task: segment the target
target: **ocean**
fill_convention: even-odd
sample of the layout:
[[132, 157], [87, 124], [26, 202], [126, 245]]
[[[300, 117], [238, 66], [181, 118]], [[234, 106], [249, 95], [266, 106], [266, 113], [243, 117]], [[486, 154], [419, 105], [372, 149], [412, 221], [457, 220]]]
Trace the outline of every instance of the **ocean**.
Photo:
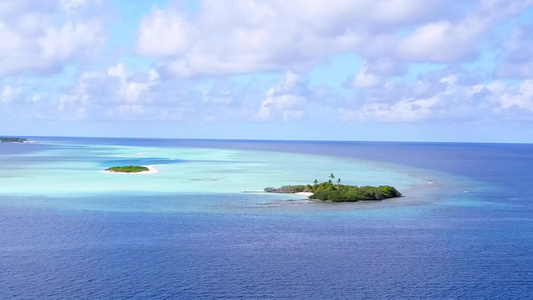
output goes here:
[[[533, 190], [531, 186], [533, 163], [533, 144], [520, 144], [282, 141], [86, 138], [28, 137], [37, 143], [22, 144], [0, 143], [0, 299], [533, 299]], [[332, 172], [347, 185], [394, 185], [405, 197], [375, 202], [329, 203], [310, 201], [301, 196], [263, 193], [263, 187], [326, 181]], [[104, 168], [125, 164], [155, 165], [160, 172], [156, 174], [106, 174]]]

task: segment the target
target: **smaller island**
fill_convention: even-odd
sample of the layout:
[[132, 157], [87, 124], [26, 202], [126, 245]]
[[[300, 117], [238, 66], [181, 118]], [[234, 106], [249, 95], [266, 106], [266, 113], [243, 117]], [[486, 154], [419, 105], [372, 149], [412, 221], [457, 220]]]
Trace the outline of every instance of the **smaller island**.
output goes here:
[[155, 168], [156, 167], [152, 165], [144, 166], [129, 165], [127, 166], [115, 166], [104, 170], [103, 172], [107, 173], [118, 174], [154, 174], [159, 173], [159, 170]]
[[[381, 200], [390, 198], [401, 197], [401, 193], [391, 186], [383, 185], [377, 187], [371, 186], [364, 186], [360, 187], [340, 184], [340, 179], [337, 180], [337, 184], [334, 184], [331, 179], [326, 182], [319, 183], [316, 179], [313, 185], [308, 184], [306, 185], [283, 186], [280, 188], [274, 188], [270, 187], [264, 188], [265, 192], [278, 193], [308, 193], [310, 199], [315, 199], [324, 201], [339, 202], [355, 202], [365, 200]], [[332, 173], [329, 178], [335, 178]]]
[[130, 165], [126, 166], [114, 166], [110, 168], [106, 169], [106, 171], [114, 172], [129, 173], [135, 173], [149, 171], [149, 168], [144, 166], [139, 166]]
[[28, 141], [28, 140], [24, 138], [12, 137], [0, 137], [0, 142], [11, 143], [27, 143]]

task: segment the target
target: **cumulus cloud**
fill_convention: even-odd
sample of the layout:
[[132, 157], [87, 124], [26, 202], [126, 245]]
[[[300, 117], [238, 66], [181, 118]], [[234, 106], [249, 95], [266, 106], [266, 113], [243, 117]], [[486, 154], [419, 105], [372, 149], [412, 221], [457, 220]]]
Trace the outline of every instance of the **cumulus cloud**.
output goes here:
[[432, 115], [432, 109], [440, 101], [436, 98], [428, 98], [430, 99], [412, 100], [401, 100], [393, 104], [372, 103], [364, 104], [362, 108], [356, 111], [344, 109], [340, 109], [341, 118], [346, 119], [355, 119], [361, 122], [412, 122], [424, 120], [430, 118]]
[[280, 113], [285, 121], [289, 121], [303, 117], [303, 111], [307, 102], [307, 98], [308, 90], [306, 86], [298, 80], [298, 75], [291, 72], [287, 72], [279, 84], [269, 89], [266, 95], [266, 99], [262, 103], [257, 115], [258, 120], [265, 121], [273, 118], [276, 114]]
[[220, 74], [243, 73], [267, 70], [283, 70], [289, 68], [296, 70], [302, 70], [312, 65], [327, 55], [348, 51], [374, 52], [376, 44], [387, 44], [386, 40], [394, 38], [398, 26], [412, 26], [425, 22], [438, 12], [442, 13], [448, 7], [445, 0], [433, 1], [429, 7], [424, 1], [418, 0], [357, 1], [335, 0], [326, 5], [321, 1], [305, 1], [301, 0], [289, 1], [217, 1], [207, 0], [202, 3], [202, 10], [197, 14], [185, 16], [174, 5], [163, 9], [155, 7], [149, 14], [144, 16], [139, 26], [136, 47], [139, 54], [144, 56], [163, 59], [162, 67], [179, 76], [191, 76], [205, 74]]
[[532, 0], [518, 1], [492, 0], [482, 0], [469, 12], [459, 21], [453, 20], [442, 20], [422, 25], [415, 28], [413, 32], [400, 42], [398, 48], [398, 58], [411, 61], [444, 63], [449, 62], [462, 61], [476, 56], [480, 50], [478, 46], [481, 39], [490, 33], [490, 30], [494, 24], [500, 21], [519, 14], [522, 10], [533, 4]]
[[88, 4], [84, 1], [48, 1], [40, 2], [20, 0], [22, 1], [9, 1], [0, 3], [0, 38], [3, 42], [0, 46], [0, 75], [6, 75], [36, 72], [42, 73], [52, 72], [60, 69], [66, 63], [90, 58], [98, 51], [105, 41], [106, 37], [102, 22], [95, 17], [85, 16], [82, 12]]
[[385, 58], [379, 58], [381, 59], [369, 60], [365, 60], [356, 75], [349, 79], [346, 85], [349, 88], [356, 88], [360, 89], [375, 88], [381, 87], [386, 83], [387, 77], [404, 75], [407, 70], [406, 64]]
[[533, 112], [533, 80], [525, 80], [519, 87], [517, 92], [513, 93], [507, 93], [501, 96], [500, 100], [502, 109], [506, 109], [512, 108], [514, 107], [526, 110], [526, 111]]
[[429, 24], [416, 28], [413, 33], [400, 42], [398, 50], [398, 56], [409, 61], [436, 62], [448, 62], [462, 59], [473, 56], [477, 50], [475, 46], [477, 37], [484, 31], [483, 24], [478, 23], [478, 19], [471, 19], [458, 24], [454, 24], [448, 21], [443, 21]]
[[381, 86], [382, 78], [370, 72], [366, 62], [361, 66], [361, 67], [359, 71], [353, 78], [350, 83], [349, 87], [360, 88], [373, 88]]
[[[328, 55], [352, 51], [368, 59], [403, 62], [456, 62], [474, 58], [479, 52], [478, 45], [481, 40], [490, 35], [493, 25], [518, 14], [525, 8], [532, 4], [533, 0], [480, 0], [467, 7], [465, 16], [454, 10], [455, 2], [444, 0], [433, 1], [409, 0], [358, 1], [334, 0], [329, 2], [296, 0], [292, 1], [273, 0], [237, 1], [222, 1], [207, 0], [202, 2], [201, 11], [186, 15], [175, 6], [169, 6], [163, 9], [154, 7], [151, 12], [143, 17], [138, 29], [136, 47], [139, 55], [160, 59], [162, 69], [177, 76], [188, 76], [245, 73], [269, 70], [292, 70], [303, 71], [314, 65]], [[379, 75], [372, 72], [366, 74]]]
[[[435, 72], [441, 76], [433, 76], [436, 74], [429, 74], [417, 83], [402, 82], [386, 84], [382, 89], [368, 91], [364, 90], [358, 92], [355, 98], [339, 108], [339, 116], [341, 120], [353, 122], [415, 122], [441, 120], [461, 121], [496, 117], [494, 111], [501, 106], [500, 98], [513, 88], [499, 81], [486, 84], [481, 83], [470, 85], [461, 85], [456, 75]], [[516, 103], [520, 100], [512, 98], [506, 99], [507, 103]]]
[[162, 58], [176, 56], [181, 54], [188, 49], [192, 29], [185, 19], [183, 15], [175, 11], [158, 9], [154, 7], [151, 13], [143, 18], [139, 26], [137, 48], [137, 52], [141, 55], [151, 57]]
[[533, 77], [533, 58], [531, 54], [533, 51], [533, 35], [530, 33], [533, 32], [533, 25], [519, 25], [512, 31], [510, 39], [504, 43], [504, 58], [502, 63], [498, 67], [496, 71], [497, 75], [502, 78], [518, 78], [525, 79]]
[[123, 63], [119, 63], [116, 67], [109, 68], [107, 74], [109, 78], [118, 78], [118, 97], [125, 100], [130, 103], [134, 103], [138, 101], [141, 94], [145, 92], [159, 79], [159, 75], [156, 71], [152, 70], [148, 73], [148, 77], [140, 80], [136, 80], [129, 76], [125, 66]]
[[[510, 119], [533, 113], [531, 96], [532, 58], [531, 26], [518, 23], [508, 38], [500, 43], [501, 32], [495, 35], [496, 26], [521, 13], [533, 0], [476, 0], [459, 7], [451, 0], [424, 1], [420, 0], [332, 0], [326, 3], [318, 0], [279, 0], [229, 1], [204, 0], [197, 11], [191, 12], [182, 8], [183, 1], [172, 2], [163, 8], [155, 6], [142, 17], [138, 25], [134, 50], [138, 55], [154, 59], [153, 70], [137, 72], [128, 64], [107, 61], [108, 57], [87, 69], [79, 68], [71, 86], [44, 87], [22, 80], [5, 80], [0, 87], [0, 102], [4, 111], [21, 103], [27, 103], [26, 110], [44, 117], [66, 119], [150, 120], [199, 122], [264, 121], [295, 121], [319, 113], [329, 120], [336, 116], [348, 122], [428, 122], [432, 120], [450, 120], [457, 121], [498, 117]], [[80, 0], [34, 1], [22, 0], [0, 2], [0, 39], [7, 42], [0, 44], [0, 75], [50, 74], [73, 62], [85, 62], [101, 50], [106, 38], [103, 22], [92, 13], [100, 1]], [[346, 85], [316, 82], [317, 76], [304, 73], [337, 53], [349, 53], [363, 61], [360, 69], [344, 77]], [[481, 45], [501, 54], [501, 63], [495, 73], [502, 79], [514, 78], [527, 79], [522, 84], [492, 79], [493, 74], [483, 66], [473, 71], [461, 63], [475, 61]], [[254, 72], [261, 83], [248, 75], [233, 77], [227, 75]], [[271, 78], [278, 74], [282, 77], [276, 85]], [[441, 69], [429, 72], [425, 66]]]
[[[27, 113], [31, 113], [32, 117], [37, 119], [70, 120], [91, 120], [104, 121], [109, 120], [118, 121], [122, 120], [176, 122], [174, 121], [187, 122], [229, 122], [255, 119], [257, 110], [259, 90], [263, 96], [266, 87], [237, 85], [222, 80], [213, 82], [211, 86], [197, 79], [179, 80], [162, 80], [157, 71], [151, 70], [144, 72], [133, 72], [122, 62], [103, 70], [87, 71], [81, 73], [70, 86], [62, 88], [60, 96], [46, 95], [27, 95], [25, 109]], [[292, 92], [296, 89], [295, 84], [287, 82]], [[294, 118], [296, 114], [287, 113], [285, 118]], [[6, 87], [6, 92], [11, 88]]]
[[146, 108], [145, 106], [153, 101], [153, 98], [148, 94], [151, 87], [159, 82], [159, 78], [158, 73], [152, 70], [148, 72], [140, 74], [131, 74], [123, 63], [118, 63], [117, 65], [109, 68], [105, 71], [87, 71], [82, 73], [71, 87], [64, 91], [62, 96], [57, 100], [57, 109], [65, 116], [76, 119], [81, 119], [90, 117], [94, 119], [100, 119], [107, 117], [114, 119], [128, 119], [135, 118], [150, 117], [154, 111]]

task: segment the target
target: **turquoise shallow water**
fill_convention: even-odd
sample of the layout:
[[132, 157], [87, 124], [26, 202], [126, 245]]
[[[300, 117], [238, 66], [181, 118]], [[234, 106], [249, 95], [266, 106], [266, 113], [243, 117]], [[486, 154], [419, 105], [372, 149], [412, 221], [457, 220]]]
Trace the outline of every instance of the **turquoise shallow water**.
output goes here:
[[[425, 183], [423, 179], [412, 176], [405, 170], [397, 170], [347, 158], [339, 158], [316, 155], [230, 149], [216, 149], [181, 147], [106, 146], [98, 145], [56, 144], [51, 148], [18, 156], [1, 171], [0, 194], [26, 196], [25, 202], [49, 203], [53, 206], [62, 206], [68, 209], [69, 201], [48, 201], [38, 200], [53, 197], [100, 198], [104, 195], [129, 195], [160, 196], [178, 193], [193, 194], [237, 194], [246, 192], [255, 194], [250, 203], [257, 204], [256, 198], [262, 201], [277, 201], [281, 196], [269, 194], [260, 195], [266, 186], [278, 187], [282, 185], [312, 183], [314, 179], [326, 181], [330, 173], [334, 173], [344, 184], [367, 185], [392, 185], [401, 190]], [[160, 172], [155, 174], [111, 174], [103, 172], [104, 169], [116, 165], [131, 165], [154, 165]], [[155, 201], [150, 209], [148, 204], [142, 205], [149, 211], [176, 211], [176, 205], [171, 202], [167, 208], [160, 202]], [[108, 204], [104, 201], [91, 201], [91, 208], [105, 210], [107, 206], [115, 212], [120, 206], [112, 202]], [[213, 207], [210, 201], [195, 201], [197, 206]], [[284, 199], [290, 198], [301, 199], [302, 197], [283, 195]], [[81, 207], [76, 203], [72, 203], [72, 208]], [[193, 205], [184, 201], [183, 205], [189, 207]], [[19, 165], [18, 160], [27, 162]], [[243, 205], [237, 201], [234, 205]], [[132, 210], [126, 205], [125, 210]], [[143, 210], [137, 206], [136, 210]]]
[[[0, 299], [407, 299], [531, 299], [533, 282], [533, 195], [528, 189], [533, 159], [533, 147], [525, 145], [498, 145], [381, 143], [144, 140], [57, 138], [41, 138], [39, 144], [9, 145], [0, 144], [0, 221]], [[261, 193], [264, 187], [324, 180], [332, 172], [348, 184], [389, 184], [397, 187], [406, 197], [379, 202], [331, 203], [307, 201], [304, 197]], [[149, 175], [104, 174], [102, 169], [121, 163], [155, 164], [161, 173]]]

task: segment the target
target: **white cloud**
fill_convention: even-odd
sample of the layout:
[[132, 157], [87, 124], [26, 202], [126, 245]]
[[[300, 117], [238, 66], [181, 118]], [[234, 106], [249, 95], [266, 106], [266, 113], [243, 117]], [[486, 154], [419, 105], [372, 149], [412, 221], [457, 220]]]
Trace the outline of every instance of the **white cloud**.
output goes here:
[[192, 30], [187, 22], [182, 15], [177, 12], [170, 10], [162, 10], [154, 7], [149, 15], [144, 16], [141, 21], [139, 27], [137, 47], [137, 52], [141, 55], [151, 57], [161, 58], [177, 56], [187, 50], [190, 42], [190, 31]]
[[448, 89], [452, 89], [456, 87], [458, 80], [456, 75], [449, 75], [440, 79], [439, 82], [445, 84], [447, 88]]
[[425, 24], [419, 26], [408, 36], [399, 43], [398, 50], [398, 58], [417, 62], [432, 62], [443, 63], [461, 61], [474, 57], [480, 50], [478, 47], [480, 40], [489, 33], [493, 25], [500, 21], [519, 14], [522, 10], [533, 4], [532, 0], [517, 1], [501, 0], [482, 0], [475, 4], [470, 11], [463, 18], [458, 21], [453, 20], [442, 20]]
[[394, 76], [404, 75], [407, 70], [406, 64], [398, 62], [385, 58], [381, 58], [376, 60], [365, 60], [361, 66], [357, 74], [348, 80], [346, 86], [353, 88], [362, 89], [383, 87], [387, 88], [387, 77]]
[[376, 44], [388, 44], [384, 40], [393, 39], [398, 26], [410, 26], [419, 24], [447, 7], [445, 1], [434, 1], [431, 6], [427, 6], [425, 1], [417, 0], [358, 1], [336, 0], [332, 2], [294, 0], [296, 1], [219, 1], [207, 0], [202, 3], [202, 9], [198, 14], [185, 15], [172, 6], [163, 9], [153, 8], [150, 14], [144, 16], [139, 26], [136, 47], [138, 53], [144, 56], [163, 59], [162, 67], [174, 74], [181, 76], [191, 76], [205, 74], [224, 74], [287, 69], [302, 70], [312, 65], [327, 55], [348, 51], [373, 52]]
[[443, 21], [424, 25], [418, 28], [410, 35], [400, 42], [398, 50], [398, 57], [412, 61], [446, 62], [464, 59], [475, 54], [476, 48], [476, 40], [485, 28], [475, 19], [471, 19], [458, 24], [454, 24], [448, 21]]
[[127, 71], [125, 65], [122, 63], [118, 63], [117, 66], [109, 68], [107, 72], [107, 75], [111, 77], [116, 77], [120, 79], [122, 81], [126, 81], [127, 77]]
[[129, 103], [134, 103], [138, 101], [141, 94], [145, 92], [158, 80], [159, 76], [156, 71], [152, 70], [149, 73], [149, 79], [138, 82], [140, 81], [134, 81], [129, 78], [128, 73], [124, 64], [120, 62], [116, 67], [112, 67], [108, 69], [107, 75], [110, 77], [115, 77], [119, 79], [118, 93], [118, 97], [125, 100]]
[[21, 0], [16, 2], [12, 1], [0, 4], [0, 40], [4, 41], [0, 45], [0, 75], [5, 75], [35, 72], [51, 72], [61, 69], [63, 65], [69, 62], [75, 62], [93, 57], [106, 40], [103, 23], [94, 17], [82, 15], [86, 5], [81, 1], [45, 1], [41, 3]]
[[[213, 122], [231, 122], [249, 120], [255, 120], [258, 107], [257, 99], [259, 89], [263, 97], [265, 88], [262, 84], [260, 89], [253, 85], [249, 86], [236, 85], [222, 80], [210, 88], [204, 90], [207, 83], [198, 79], [174, 80], [161, 80], [158, 73], [154, 70], [147, 72], [133, 72], [124, 63], [120, 63], [101, 71], [87, 71], [82, 73], [72, 85], [62, 91], [63, 95], [57, 98], [46, 98], [37, 102], [49, 105], [50, 112], [38, 118], [65, 119], [71, 120], [81, 118], [96, 120], [132, 120], [143, 121], [150, 120], [178, 122], [202, 122], [206, 120]], [[280, 84], [284, 89], [289, 87], [293, 91], [299, 90], [299, 83], [292, 83], [289, 75], [288, 80]], [[295, 114], [286, 116], [293, 119]], [[276, 112], [275, 115], [279, 115], [283, 112]]]
[[[141, 56], [155, 58], [154, 70], [136, 73], [131, 66], [111, 61], [130, 49], [114, 49], [112, 55], [104, 57], [96, 55], [106, 41], [104, 22], [93, 14], [95, 1], [85, 0], [30, 1], [22, 0], [0, 2], [0, 39], [7, 42], [0, 44], [0, 75], [5, 77], [15, 74], [0, 86], [0, 102], [10, 109], [20, 103], [44, 116], [53, 116], [59, 107], [59, 117], [97, 119], [187, 120], [192, 122], [271, 121], [293, 121], [317, 114], [340, 113], [343, 120], [358, 122], [425, 122], [431, 120], [464, 120], [502, 117], [513, 120], [516, 111], [531, 115], [532, 109], [529, 80], [516, 87], [507, 81], [494, 81], [484, 61], [470, 61], [478, 55], [480, 45], [491, 47], [489, 56], [501, 50], [502, 63], [497, 72], [503, 78], [530, 79], [533, 71], [530, 25], [518, 24], [507, 41], [498, 42], [503, 32], [495, 27], [520, 13], [533, 0], [476, 0], [458, 7], [453, 0], [424, 1], [420, 0], [334, 0], [326, 2], [319, 0], [251, 0], [206, 0], [195, 13], [182, 9], [183, 1], [173, 1], [161, 9], [155, 6], [141, 18], [137, 31], [135, 50]], [[345, 83], [356, 89], [348, 90], [335, 84], [338, 74], [327, 79], [329, 86], [310, 86], [305, 80], [305, 71], [337, 53], [349, 53], [364, 62], [359, 70], [354, 69]], [[37, 83], [24, 79], [25, 74], [52, 73], [73, 62], [79, 62], [72, 85], [68, 86], [70, 70], [60, 78], [44, 79]], [[289, 70], [277, 84], [271, 83], [273, 73], [230, 77], [217, 75]], [[471, 66], [461, 65], [466, 61], [482, 65], [479, 73], [465, 80], [467, 69], [473, 74]], [[103, 59], [86, 70], [82, 67], [95, 56]], [[427, 68], [435, 68], [435, 62], [444, 64], [438, 71], [428, 73]], [[320, 80], [322, 74], [309, 76], [310, 83]], [[141, 66], [150, 60], [134, 61], [132, 65]], [[430, 62], [413, 66], [412, 62]]]
[[306, 102], [306, 97], [289, 95], [281, 95], [275, 96], [272, 89], [268, 91], [266, 99], [261, 103], [261, 106], [257, 114], [259, 120], [263, 121], [271, 119], [276, 112], [281, 111], [284, 117], [284, 120], [289, 120], [291, 115], [293, 115], [295, 111], [294, 108], [302, 107]]
[[533, 32], [533, 25], [519, 25], [512, 31], [510, 39], [504, 43], [504, 59], [497, 69], [497, 76], [505, 78], [521, 78], [525, 79], [529, 78], [533, 78], [533, 58], [531, 54], [533, 51], [533, 35], [530, 33]]
[[356, 88], [375, 88], [380, 86], [382, 81], [380, 77], [376, 75], [369, 72], [367, 64], [366, 65], [366, 61], [361, 67], [359, 71], [353, 78], [351, 81], [350, 86]]
[[[98, 49], [94, 46], [100, 46], [103, 42], [102, 31], [103, 29], [100, 23], [96, 21], [87, 21], [89, 22], [79, 23], [68, 22], [59, 28], [57, 27], [47, 27], [44, 35], [39, 38], [39, 47], [41, 51], [42, 64], [49, 64], [53, 62], [64, 62], [72, 58], [74, 54], [84, 54], [89, 55]], [[82, 53], [77, 53], [79, 51]]]
[[[304, 71], [329, 55], [351, 51], [369, 59], [393, 62], [429, 62], [455, 62], [473, 58], [479, 51], [478, 46], [481, 40], [489, 36], [494, 24], [516, 15], [533, 2], [533, 0], [479, 0], [466, 7], [467, 13], [463, 16], [457, 16], [455, 1], [440, 0], [429, 2], [420, 0], [386, 0], [380, 1], [364, 0], [358, 1], [334, 0], [327, 3], [317, 0], [309, 1], [299, 0], [287, 1], [281, 0], [223, 1], [205, 0], [199, 12], [187, 15], [174, 6], [169, 6], [163, 9], [155, 8], [142, 19], [138, 28], [136, 48], [140, 55], [160, 59], [161, 68], [177, 76], [190, 76], [243, 73], [272, 70], [287, 70]], [[399, 35], [400, 31], [408, 32], [407, 36]], [[376, 68], [371, 74], [379, 75]]]
[[261, 103], [261, 107], [257, 113], [257, 119], [263, 121], [271, 119], [277, 114], [280, 113], [285, 121], [294, 120], [303, 116], [303, 110], [307, 102], [307, 96], [308, 90], [303, 84], [298, 81], [298, 75], [288, 71], [281, 82], [276, 86], [269, 89], [266, 95], [266, 99]]
[[21, 95], [22, 89], [19, 87], [14, 87], [10, 85], [6, 85], [3, 89], [1, 93], [0, 102], [5, 104], [9, 103], [13, 101]]
[[357, 110], [340, 109], [340, 115], [343, 120], [357, 120], [360, 122], [415, 122], [429, 119], [433, 114], [432, 110], [440, 101], [436, 98], [429, 98], [431, 99], [411, 100], [401, 100], [393, 104], [373, 103], [364, 104], [361, 109]]
[[[130, 119], [134, 117], [145, 118], [157, 118], [157, 112], [165, 113], [165, 109], [155, 110], [148, 107], [154, 99], [150, 93], [151, 87], [159, 83], [159, 75], [154, 71], [131, 74], [123, 63], [118, 63], [117, 65], [109, 68], [105, 71], [84, 71], [69, 88], [65, 89], [60, 97], [44, 97], [40, 95], [35, 101], [30, 96], [27, 100], [40, 105], [47, 105], [50, 112], [46, 117], [55, 116], [59, 119], [77, 120], [86, 118], [96, 120], [110, 118], [114, 120], [125, 119]], [[168, 107], [167, 112], [173, 110]]]
[[88, 0], [61, 0], [60, 3], [62, 8], [67, 11], [72, 10], [78, 9], [86, 6], [89, 5], [89, 2], [94, 2], [96, 1]]
[[529, 107], [530, 102], [533, 108], [532, 92], [527, 82], [523, 83], [519, 92], [513, 92], [513, 87], [497, 81], [487, 84], [464, 85], [459, 83], [459, 78], [452, 73], [444, 74], [437, 72], [440, 76], [429, 74], [418, 83], [401, 82], [397, 83], [388, 83], [380, 89], [364, 90], [358, 90], [353, 99], [340, 103], [338, 108], [340, 120], [355, 122], [410, 122], [433, 121], [462, 121], [498, 118], [503, 116], [507, 119], [513, 119], [517, 117], [509, 112], [502, 114], [501, 107]]
[[513, 107], [524, 109], [528, 111], [533, 112], [533, 80], [525, 80], [519, 87], [518, 91], [515, 93], [507, 93], [501, 96], [500, 100], [502, 109], [514, 108]]

